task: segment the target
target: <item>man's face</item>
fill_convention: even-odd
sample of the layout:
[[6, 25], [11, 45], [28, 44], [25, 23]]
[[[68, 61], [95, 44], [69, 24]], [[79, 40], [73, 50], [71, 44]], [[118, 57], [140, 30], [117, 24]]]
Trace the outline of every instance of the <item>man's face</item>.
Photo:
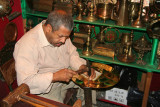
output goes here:
[[46, 33], [46, 36], [49, 43], [56, 47], [59, 47], [65, 43], [66, 39], [68, 39], [71, 32], [71, 31], [66, 28], [63, 26], [62, 25], [59, 29], [59, 30], [53, 32], [51, 31]]

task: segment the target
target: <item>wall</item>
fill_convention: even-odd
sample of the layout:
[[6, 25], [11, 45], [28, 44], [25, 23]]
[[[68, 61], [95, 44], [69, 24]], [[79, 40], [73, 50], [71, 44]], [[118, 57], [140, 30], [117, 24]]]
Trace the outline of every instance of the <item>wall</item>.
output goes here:
[[[22, 15], [19, 16], [11, 21], [14, 22], [15, 22], [17, 26], [18, 30], [18, 35], [17, 40], [19, 40], [22, 36], [24, 33], [23, 26], [23, 22]], [[4, 20], [3, 21], [1, 17], [0, 22], [0, 48], [1, 50], [4, 45], [5, 45], [3, 36], [4, 28], [9, 21], [6, 16], [5, 18], [4, 16]], [[9, 91], [9, 89], [6, 83], [5, 82], [0, 80], [0, 101], [6, 96], [8, 95]], [[20, 0], [12, 0], [14, 1], [14, 5], [12, 7], [12, 12], [19, 11], [17, 12], [21, 12], [21, 9]], [[15, 81], [12, 86], [13, 86], [13, 88], [14, 90], [17, 86], [16, 81]]]
[[[0, 20], [0, 49], [3, 49], [1, 48], [5, 45], [4, 42], [3, 34], [4, 32], [4, 28], [7, 23], [9, 23], [9, 19], [8, 21], [7, 16], [6, 18], [5, 16], [3, 21], [1, 17]], [[23, 22], [22, 15], [19, 16], [11, 21], [14, 22], [15, 22], [18, 28], [18, 35], [17, 40], [19, 40], [19, 39], [24, 33], [23, 26]], [[21, 12], [22, 12], [21, 9], [20, 0], [12, 0], [14, 1], [14, 5], [12, 7], [12, 13], [16, 11]]]

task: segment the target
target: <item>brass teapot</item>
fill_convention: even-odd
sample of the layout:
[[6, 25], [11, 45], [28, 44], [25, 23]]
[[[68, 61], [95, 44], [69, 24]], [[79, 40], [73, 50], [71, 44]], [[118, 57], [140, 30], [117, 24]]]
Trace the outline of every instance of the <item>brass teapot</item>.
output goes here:
[[3, 17], [10, 14], [12, 10], [12, 8], [10, 7], [12, 7], [14, 3], [13, 4], [13, 0], [0, 0], [0, 17]]

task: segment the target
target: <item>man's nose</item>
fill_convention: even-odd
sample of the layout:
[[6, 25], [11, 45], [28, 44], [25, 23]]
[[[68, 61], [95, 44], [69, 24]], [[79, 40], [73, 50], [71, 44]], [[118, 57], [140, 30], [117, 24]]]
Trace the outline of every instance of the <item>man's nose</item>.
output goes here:
[[65, 43], [66, 39], [64, 36], [62, 39], [61, 37], [61, 42], [64, 43]]

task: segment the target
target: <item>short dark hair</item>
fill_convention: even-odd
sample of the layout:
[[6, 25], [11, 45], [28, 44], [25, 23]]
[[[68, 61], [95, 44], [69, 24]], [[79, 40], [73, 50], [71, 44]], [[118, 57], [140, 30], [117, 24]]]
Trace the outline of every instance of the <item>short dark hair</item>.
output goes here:
[[61, 27], [59, 26], [64, 26], [66, 28], [71, 31], [73, 28], [74, 24], [72, 16], [66, 13], [66, 11], [62, 10], [55, 10], [51, 12], [50, 12], [47, 18], [45, 25], [50, 24], [52, 27], [52, 31], [56, 31]]

